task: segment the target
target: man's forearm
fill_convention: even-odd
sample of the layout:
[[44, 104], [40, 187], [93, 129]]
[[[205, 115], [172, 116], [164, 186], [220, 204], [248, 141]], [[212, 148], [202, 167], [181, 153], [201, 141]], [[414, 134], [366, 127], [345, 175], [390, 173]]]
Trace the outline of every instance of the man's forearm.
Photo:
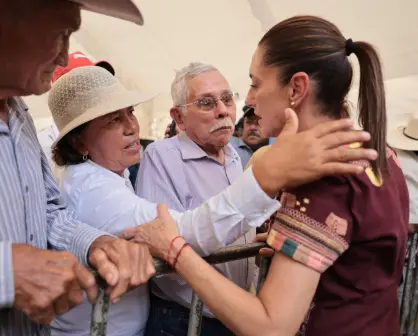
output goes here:
[[91, 244], [99, 237], [108, 234], [97, 229], [87, 224], [75, 220], [71, 212], [66, 209], [55, 211], [55, 218], [49, 226], [48, 241], [52, 248], [56, 250], [67, 251], [75, 255], [80, 262], [84, 265], [88, 266], [88, 255]]
[[12, 244], [7, 241], [0, 241], [0, 309], [8, 308], [13, 306], [15, 293], [14, 284], [13, 265]]

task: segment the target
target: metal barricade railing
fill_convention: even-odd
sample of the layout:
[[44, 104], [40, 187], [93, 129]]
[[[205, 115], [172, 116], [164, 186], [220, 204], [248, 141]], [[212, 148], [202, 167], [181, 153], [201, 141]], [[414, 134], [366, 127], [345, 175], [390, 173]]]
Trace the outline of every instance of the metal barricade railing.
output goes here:
[[418, 243], [418, 232], [408, 237], [407, 254], [403, 274], [403, 280], [398, 291], [401, 313], [401, 317], [400, 336], [418, 336], [418, 269], [417, 265]]
[[[261, 248], [268, 247], [263, 243], [253, 243], [251, 244], [230, 246], [219, 250], [208, 256], [202, 258], [212, 265], [257, 256]], [[96, 303], [93, 307], [92, 315], [90, 336], [106, 336], [107, 318], [109, 306], [109, 298], [105, 293], [105, 285], [99, 278], [99, 295]], [[202, 318], [203, 304], [195, 292], [193, 296], [189, 319], [188, 336], [199, 336]], [[261, 288], [267, 275], [270, 264], [271, 258], [261, 257], [259, 275], [257, 287], [257, 293]], [[172, 268], [163, 261], [159, 259], [154, 259], [156, 272], [156, 276], [164, 274], [168, 274], [174, 272]]]
[[[418, 336], [418, 269], [417, 265], [418, 247], [418, 233], [409, 236], [408, 242], [407, 253], [403, 275], [403, 281], [399, 287], [398, 294], [399, 299], [401, 320], [400, 331], [400, 336]], [[203, 257], [209, 264], [217, 264], [257, 256], [261, 248], [266, 247], [265, 243], [255, 243], [251, 244], [231, 246], [226, 248], [221, 249], [209, 256]], [[109, 299], [105, 292], [105, 284], [101, 283], [99, 278], [99, 296], [97, 302], [93, 307], [90, 336], [106, 336], [107, 316], [109, 305]], [[193, 296], [189, 320], [188, 336], [196, 336], [200, 335], [200, 330], [202, 317], [203, 303], [194, 292]], [[267, 258], [261, 257], [258, 283], [256, 289], [258, 293], [263, 285], [267, 275], [271, 260], [271, 258]], [[174, 271], [163, 260], [155, 259], [155, 263], [156, 275], [168, 274]]]

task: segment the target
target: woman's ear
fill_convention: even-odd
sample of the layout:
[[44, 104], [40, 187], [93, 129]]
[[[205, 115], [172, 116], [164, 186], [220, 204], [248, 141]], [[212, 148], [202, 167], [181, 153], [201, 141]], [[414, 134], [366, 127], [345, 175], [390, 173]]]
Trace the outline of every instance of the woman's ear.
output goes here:
[[292, 108], [295, 108], [301, 105], [301, 104], [309, 92], [310, 84], [310, 79], [308, 75], [304, 72], [296, 72], [292, 77], [288, 85], [289, 106]]

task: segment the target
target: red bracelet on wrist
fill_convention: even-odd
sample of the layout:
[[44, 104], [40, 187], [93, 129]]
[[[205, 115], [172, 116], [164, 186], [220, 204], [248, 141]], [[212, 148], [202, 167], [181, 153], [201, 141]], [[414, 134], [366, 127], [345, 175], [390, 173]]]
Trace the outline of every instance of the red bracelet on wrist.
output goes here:
[[170, 265], [171, 263], [170, 264], [170, 259], [169, 259], [171, 251], [173, 247], [174, 242], [179, 238], [181, 238], [183, 237], [179, 235], [172, 239], [171, 243], [170, 243], [168, 252], [166, 258], [166, 263]]
[[183, 244], [183, 245], [178, 252], [173, 262], [172, 267], [174, 270], [176, 265], [177, 264], [178, 258], [179, 258], [181, 253], [182, 253], [183, 249], [189, 246], [190, 246], [187, 242]]

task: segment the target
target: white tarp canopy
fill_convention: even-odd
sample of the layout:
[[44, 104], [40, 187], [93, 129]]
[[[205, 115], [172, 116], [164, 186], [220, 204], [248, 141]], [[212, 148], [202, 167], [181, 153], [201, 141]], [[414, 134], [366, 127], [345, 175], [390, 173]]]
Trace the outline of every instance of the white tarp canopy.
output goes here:
[[[108, 60], [115, 67], [117, 77], [129, 88], [160, 93], [158, 98], [137, 108], [141, 126], [141, 136], [159, 136], [170, 119], [169, 110], [171, 106], [170, 87], [175, 71], [194, 60], [213, 64], [225, 75], [234, 90], [244, 99], [249, 85], [248, 70], [252, 54], [260, 38], [274, 24], [287, 17], [299, 14], [319, 15], [332, 21], [340, 28], [347, 38], [371, 42], [379, 49], [384, 65], [385, 77], [387, 81], [388, 102], [390, 118], [417, 111], [417, 100], [414, 89], [418, 89], [418, 19], [418, 0], [388, 1], [370, 0], [366, 2], [359, 0], [342, 1], [318, 0], [303, 1], [263, 0], [178, 0], [174, 1], [160, 0], [142, 0], [137, 2], [144, 16], [145, 25], [140, 27], [130, 23], [88, 12], [83, 13], [83, 24], [81, 30], [75, 34], [71, 42], [70, 51], [83, 51], [95, 60]], [[45, 124], [50, 116], [45, 95], [40, 97], [30, 97], [26, 100], [38, 125]], [[356, 67], [356, 58], [351, 58]]]

